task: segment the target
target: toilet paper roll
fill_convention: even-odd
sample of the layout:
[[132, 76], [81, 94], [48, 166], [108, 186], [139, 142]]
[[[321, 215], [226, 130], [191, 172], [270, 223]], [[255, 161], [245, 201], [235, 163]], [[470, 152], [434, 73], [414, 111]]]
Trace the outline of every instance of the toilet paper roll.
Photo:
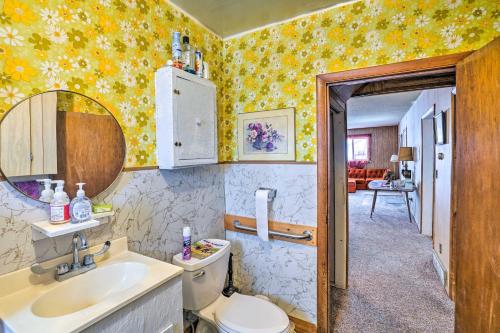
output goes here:
[[257, 233], [258, 237], [265, 241], [269, 241], [268, 218], [268, 200], [269, 190], [264, 190], [258, 189], [255, 194], [256, 216], [256, 223]]

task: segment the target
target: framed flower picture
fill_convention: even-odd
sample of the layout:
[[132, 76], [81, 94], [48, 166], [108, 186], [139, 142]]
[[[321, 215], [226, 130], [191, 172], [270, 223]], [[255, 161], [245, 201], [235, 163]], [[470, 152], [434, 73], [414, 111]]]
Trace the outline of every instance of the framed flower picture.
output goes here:
[[238, 117], [238, 152], [240, 161], [295, 161], [295, 112], [294, 108], [282, 109], [239, 114]]

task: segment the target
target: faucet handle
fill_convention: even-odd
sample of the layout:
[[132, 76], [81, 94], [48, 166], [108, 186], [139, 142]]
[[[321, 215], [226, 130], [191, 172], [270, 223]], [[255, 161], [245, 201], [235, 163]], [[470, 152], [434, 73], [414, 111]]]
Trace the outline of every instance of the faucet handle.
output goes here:
[[89, 266], [93, 264], [95, 264], [94, 257], [94, 255], [92, 254], [88, 254], [83, 257], [83, 265], [85, 266]]
[[57, 275], [61, 275], [66, 274], [69, 270], [69, 265], [66, 263], [62, 263], [58, 265], [57, 265], [56, 269], [56, 273]]

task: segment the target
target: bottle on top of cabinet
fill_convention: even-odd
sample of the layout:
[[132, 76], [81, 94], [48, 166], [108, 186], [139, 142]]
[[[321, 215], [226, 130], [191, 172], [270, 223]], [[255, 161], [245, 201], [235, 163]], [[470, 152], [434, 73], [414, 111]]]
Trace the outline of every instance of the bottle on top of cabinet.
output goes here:
[[195, 52], [193, 48], [191, 46], [189, 42], [189, 37], [187, 36], [183, 36], [182, 57], [184, 66], [184, 70], [190, 73], [195, 74]]

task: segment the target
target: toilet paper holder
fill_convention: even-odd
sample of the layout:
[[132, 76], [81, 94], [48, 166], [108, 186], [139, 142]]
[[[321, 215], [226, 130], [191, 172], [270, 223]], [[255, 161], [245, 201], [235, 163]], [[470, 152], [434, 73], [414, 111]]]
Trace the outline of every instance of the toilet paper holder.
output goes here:
[[276, 189], [261, 187], [260, 187], [254, 192], [254, 196], [256, 194], [257, 190], [268, 190], [268, 202], [272, 202], [275, 198], [277, 193], [277, 191]]

